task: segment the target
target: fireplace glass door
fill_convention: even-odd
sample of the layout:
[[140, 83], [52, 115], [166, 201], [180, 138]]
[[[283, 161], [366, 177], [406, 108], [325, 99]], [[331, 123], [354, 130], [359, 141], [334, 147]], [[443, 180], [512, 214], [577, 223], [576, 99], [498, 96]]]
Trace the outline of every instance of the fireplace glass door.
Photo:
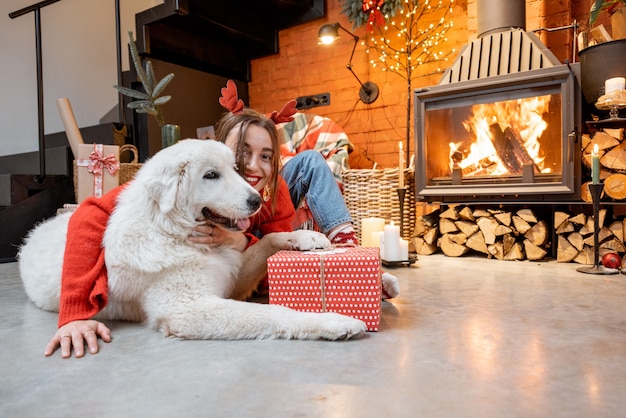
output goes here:
[[552, 68], [518, 74], [436, 86], [415, 93], [415, 120], [417, 157], [416, 172], [416, 194], [429, 200], [506, 199], [514, 199], [524, 196], [533, 200], [554, 199], [554, 194], [573, 195], [578, 190], [574, 185], [576, 173], [576, 114], [577, 110], [574, 77], [567, 65], [557, 71]]

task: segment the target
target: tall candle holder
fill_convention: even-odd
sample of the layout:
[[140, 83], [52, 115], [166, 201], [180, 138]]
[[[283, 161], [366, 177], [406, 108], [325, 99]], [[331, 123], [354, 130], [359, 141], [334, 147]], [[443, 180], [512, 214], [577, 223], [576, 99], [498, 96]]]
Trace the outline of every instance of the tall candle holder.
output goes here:
[[404, 187], [402, 188], [396, 188], [399, 200], [400, 228], [400, 235], [402, 239], [404, 236], [404, 205], [406, 193], [406, 188]]
[[589, 188], [592, 199], [594, 223], [594, 264], [591, 266], [578, 267], [577, 271], [582, 273], [604, 275], [618, 274], [619, 270], [611, 268], [604, 267], [600, 261], [599, 252], [599, 204], [601, 193], [603, 189], [603, 183], [598, 184], [590, 184]]

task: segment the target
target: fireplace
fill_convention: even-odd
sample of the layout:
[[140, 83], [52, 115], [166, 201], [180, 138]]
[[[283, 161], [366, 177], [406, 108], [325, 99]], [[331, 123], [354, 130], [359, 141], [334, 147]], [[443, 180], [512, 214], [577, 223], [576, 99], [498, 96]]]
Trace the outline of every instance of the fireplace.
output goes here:
[[[534, 34], [513, 25], [508, 21], [501, 28], [495, 23], [461, 51], [460, 55], [444, 75], [439, 85], [414, 91], [416, 156], [416, 198], [432, 202], [533, 202], [574, 201], [580, 199], [580, 155], [581, 95], [579, 83], [579, 64], [561, 64]], [[481, 4], [496, 16], [501, 8], [503, 19], [511, 19], [510, 2], [481, 0], [478, 4], [480, 18]]]

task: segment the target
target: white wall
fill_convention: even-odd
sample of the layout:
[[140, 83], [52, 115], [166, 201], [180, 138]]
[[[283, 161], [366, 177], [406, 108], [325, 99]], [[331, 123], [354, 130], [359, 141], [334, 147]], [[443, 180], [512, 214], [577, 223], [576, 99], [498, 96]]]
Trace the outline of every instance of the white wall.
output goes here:
[[[46, 134], [64, 131], [56, 106], [56, 98], [69, 97], [79, 127], [96, 125], [117, 103], [117, 92], [112, 86], [117, 83], [115, 0], [62, 0], [41, 9], [44, 103], [44, 125]], [[38, 150], [37, 96], [35, 34], [35, 12], [13, 19], [9, 18], [10, 13], [39, 2], [41, 0], [2, 0], [0, 7], [0, 156]], [[163, 1], [160, 0], [120, 0], [123, 70], [129, 69], [127, 54], [128, 30], [135, 32], [134, 15]]]

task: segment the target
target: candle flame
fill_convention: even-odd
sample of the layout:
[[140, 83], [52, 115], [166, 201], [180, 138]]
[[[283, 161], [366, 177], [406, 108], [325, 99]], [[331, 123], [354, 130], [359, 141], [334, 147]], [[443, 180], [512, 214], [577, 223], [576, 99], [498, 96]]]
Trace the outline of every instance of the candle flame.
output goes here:
[[403, 145], [401, 140], [399, 143], [399, 149], [402, 150], [403, 149]]
[[595, 155], [597, 155], [599, 151], [599, 147], [597, 143], [595, 145], [594, 143], [593, 152], [591, 152]]

